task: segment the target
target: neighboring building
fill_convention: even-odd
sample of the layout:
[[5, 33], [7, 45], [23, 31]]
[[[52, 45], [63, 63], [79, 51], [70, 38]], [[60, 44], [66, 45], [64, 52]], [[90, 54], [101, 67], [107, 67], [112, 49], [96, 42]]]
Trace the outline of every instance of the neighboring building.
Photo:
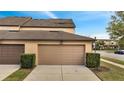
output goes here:
[[20, 60], [20, 55], [23, 53], [32, 53], [36, 54], [36, 65], [38, 64], [43, 65], [41, 64], [48, 65], [55, 65], [66, 64], [70, 65], [79, 64], [84, 64], [85, 62], [85, 53], [88, 52], [92, 52], [92, 45], [93, 39], [88, 37], [77, 35], [75, 33], [75, 25], [71, 19], [33, 19], [30, 17], [9, 17], [1, 19], [0, 20], [0, 64], [19, 64]]
[[96, 41], [96, 45], [97, 49], [117, 49], [118, 47], [117, 41], [109, 39], [97, 39]]

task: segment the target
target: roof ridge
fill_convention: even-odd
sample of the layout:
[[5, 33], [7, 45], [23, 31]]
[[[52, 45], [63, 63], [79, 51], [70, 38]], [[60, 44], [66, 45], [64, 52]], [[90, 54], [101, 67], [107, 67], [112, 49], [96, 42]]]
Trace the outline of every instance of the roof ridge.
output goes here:
[[[5, 18], [31, 18], [33, 20], [73, 20], [70, 18], [55, 18], [57, 19], [53, 18], [38, 18], [40, 19], [36, 18], [32, 18], [31, 16], [8, 16], [7, 17], [3, 17]], [[2, 18], [2, 19], [3, 19], [3, 18]]]
[[9, 16], [4, 18], [33, 18], [29, 16], [30, 17], [26, 16]]

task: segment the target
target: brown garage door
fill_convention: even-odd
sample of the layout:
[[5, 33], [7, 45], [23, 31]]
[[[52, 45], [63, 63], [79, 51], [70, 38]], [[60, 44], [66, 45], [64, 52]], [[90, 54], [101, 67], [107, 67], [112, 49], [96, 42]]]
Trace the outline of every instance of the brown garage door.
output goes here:
[[85, 53], [84, 48], [85, 48], [84, 46], [74, 45], [75, 46], [71, 45], [51, 45], [53, 46], [49, 45], [40, 45], [39, 48], [39, 56], [38, 54], [39, 58], [38, 56], [39, 62], [39, 64], [48, 65], [62, 65], [60, 64], [65, 65], [72, 65], [77, 64], [75, 65], [83, 64], [84, 58], [84, 51]]
[[19, 64], [20, 62], [20, 56], [24, 51], [24, 45], [0, 45], [0, 64]]

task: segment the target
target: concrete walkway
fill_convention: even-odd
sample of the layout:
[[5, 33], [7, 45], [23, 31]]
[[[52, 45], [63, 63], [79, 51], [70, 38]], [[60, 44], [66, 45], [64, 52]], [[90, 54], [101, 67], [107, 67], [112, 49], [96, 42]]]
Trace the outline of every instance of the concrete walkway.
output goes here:
[[25, 80], [26, 81], [100, 81], [100, 79], [91, 71], [86, 67], [82, 65], [38, 65], [28, 76]]
[[4, 79], [12, 73], [19, 69], [21, 67], [18, 65], [0, 65], [0, 80], [3, 80]]
[[103, 59], [100, 60], [110, 64], [117, 66], [121, 68], [124, 68], [124, 65], [123, 65], [116, 63]]

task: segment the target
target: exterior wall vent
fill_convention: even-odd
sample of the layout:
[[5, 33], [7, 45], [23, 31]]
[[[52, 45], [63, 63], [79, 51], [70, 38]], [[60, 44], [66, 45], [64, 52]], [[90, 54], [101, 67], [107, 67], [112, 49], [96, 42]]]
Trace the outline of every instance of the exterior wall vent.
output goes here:
[[9, 30], [9, 32], [19, 32], [19, 30]]
[[50, 32], [60, 32], [58, 31], [51, 31], [53, 30], [49, 31]]

